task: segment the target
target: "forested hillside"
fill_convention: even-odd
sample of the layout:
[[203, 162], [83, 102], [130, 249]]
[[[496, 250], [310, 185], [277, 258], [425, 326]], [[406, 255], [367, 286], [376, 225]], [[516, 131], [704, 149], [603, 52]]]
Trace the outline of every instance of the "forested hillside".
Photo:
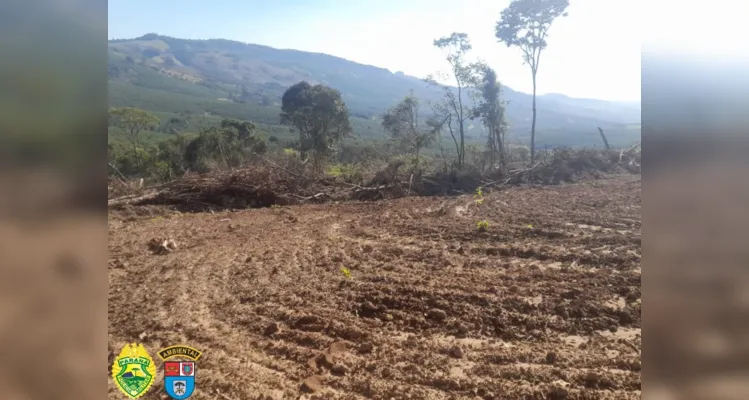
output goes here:
[[[302, 80], [315, 84], [320, 83], [339, 90], [349, 110], [355, 136], [366, 138], [381, 138], [384, 134], [378, 119], [385, 111], [410, 93], [427, 103], [438, 99], [440, 93], [426, 84], [422, 79], [324, 54], [275, 49], [270, 47], [225, 40], [186, 40], [150, 34], [134, 39], [109, 41], [109, 89], [110, 107], [135, 107], [155, 112], [163, 122], [198, 128], [215, 123], [224, 117], [253, 121], [265, 131], [280, 137], [291, 136], [287, 128], [279, 126], [280, 97], [288, 87]], [[611, 102], [588, 99], [575, 99], [557, 94], [538, 96], [537, 145], [597, 146], [601, 144], [596, 127], [604, 127], [612, 145], [622, 145], [639, 140], [640, 104]], [[529, 134], [531, 118], [531, 96], [503, 86], [502, 98], [506, 103], [510, 140], [525, 140]], [[483, 126], [477, 121], [468, 126], [466, 140], [484, 142]]]

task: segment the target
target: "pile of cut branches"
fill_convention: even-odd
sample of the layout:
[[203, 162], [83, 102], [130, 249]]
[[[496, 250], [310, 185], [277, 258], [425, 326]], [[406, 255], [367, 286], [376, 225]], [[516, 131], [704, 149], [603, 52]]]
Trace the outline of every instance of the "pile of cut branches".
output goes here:
[[625, 173], [637, 174], [641, 172], [640, 145], [639, 143], [631, 147], [619, 150], [607, 149], [577, 149], [563, 148], [555, 149], [549, 158], [536, 163], [532, 167], [512, 169], [503, 173], [499, 178], [483, 183], [480, 187], [495, 187], [507, 185], [535, 184], [548, 185], [554, 185], [562, 183], [570, 183], [591, 178], [596, 179], [609, 175]]
[[169, 183], [153, 188], [145, 194], [125, 196], [109, 200], [109, 206], [116, 208], [127, 204], [140, 205], [171, 205], [187, 211], [201, 211], [215, 209], [238, 209], [268, 207], [275, 204], [284, 205], [352, 200], [379, 200], [414, 195], [424, 196], [466, 194], [471, 193], [477, 187], [497, 187], [530, 183], [541, 184], [556, 184], [590, 178], [599, 178], [606, 174], [626, 172], [639, 174], [640, 164], [640, 147], [637, 145], [624, 150], [556, 149], [550, 158], [529, 168], [514, 169], [505, 172], [496, 171], [488, 175], [475, 169], [438, 173], [427, 176], [397, 173], [397, 168], [390, 166], [381, 171], [365, 186], [349, 183], [337, 178], [328, 177], [318, 178], [306, 177], [272, 163], [250, 165], [242, 169], [231, 171], [220, 171], [197, 175], [188, 175]]
[[143, 205], [168, 205], [177, 206], [186, 211], [200, 211], [214, 209], [237, 209], [267, 207], [276, 204], [281, 205], [348, 200], [352, 199], [371, 200], [387, 197], [388, 185], [381, 185], [373, 187], [364, 187], [328, 177], [317, 179], [305, 177], [280, 168], [258, 164], [234, 171], [221, 171], [198, 175], [189, 175], [177, 180], [157, 187], [151, 193], [138, 197], [126, 197], [110, 200], [110, 208], [126, 204]]

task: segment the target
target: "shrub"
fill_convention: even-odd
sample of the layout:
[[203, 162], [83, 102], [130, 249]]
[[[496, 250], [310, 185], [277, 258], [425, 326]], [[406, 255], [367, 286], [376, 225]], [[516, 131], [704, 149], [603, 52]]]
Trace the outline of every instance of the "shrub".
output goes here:
[[296, 150], [292, 148], [284, 148], [283, 151], [284, 155], [294, 157], [299, 157], [299, 152]]
[[363, 180], [363, 173], [362, 168], [356, 165], [352, 164], [335, 164], [328, 167], [327, 174], [334, 177], [341, 178], [346, 182], [351, 183], [360, 184]]

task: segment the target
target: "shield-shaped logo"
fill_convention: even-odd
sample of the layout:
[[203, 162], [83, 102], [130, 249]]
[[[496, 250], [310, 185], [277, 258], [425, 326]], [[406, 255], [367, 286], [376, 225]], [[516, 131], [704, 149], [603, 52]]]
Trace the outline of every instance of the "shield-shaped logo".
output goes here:
[[168, 395], [174, 399], [186, 399], [193, 394], [195, 387], [195, 363], [191, 361], [164, 362], [165, 389]]
[[115, 384], [120, 390], [124, 394], [131, 399], [137, 399], [147, 392], [154, 382], [156, 375], [156, 367], [153, 361], [143, 345], [134, 343], [124, 346], [119, 356], [115, 360], [112, 367], [112, 374]]
[[[165, 389], [168, 395], [175, 399], [186, 399], [192, 395], [195, 390], [195, 377], [196, 367], [195, 362], [201, 357], [202, 353], [196, 349], [183, 345], [175, 345], [163, 349], [159, 352], [159, 356], [164, 360], [164, 377]], [[186, 358], [192, 361], [166, 361], [173, 358]]]

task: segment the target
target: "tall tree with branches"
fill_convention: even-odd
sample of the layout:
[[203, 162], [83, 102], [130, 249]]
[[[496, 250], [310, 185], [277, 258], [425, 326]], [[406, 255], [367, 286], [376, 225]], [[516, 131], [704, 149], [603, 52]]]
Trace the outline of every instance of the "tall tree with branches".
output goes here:
[[318, 172], [322, 170], [323, 163], [332, 153], [336, 144], [352, 133], [348, 110], [338, 90], [320, 84], [313, 86], [303, 81], [289, 87], [282, 97], [281, 124], [292, 125], [300, 131], [300, 150], [304, 158], [308, 152], [312, 153], [315, 168]]
[[506, 167], [507, 162], [506, 151], [506, 133], [508, 129], [504, 103], [501, 98], [501, 85], [497, 78], [496, 72], [490, 67], [486, 65], [480, 65], [478, 68], [481, 74], [481, 81], [479, 86], [480, 94], [477, 105], [474, 110], [474, 116], [480, 118], [490, 134], [488, 134], [487, 148], [489, 152], [489, 161], [492, 168], [496, 166], [497, 160], [502, 168]]
[[[433, 45], [444, 51], [454, 79], [455, 87], [439, 83], [432, 75], [426, 78], [427, 83], [440, 89], [443, 94], [443, 101], [435, 106], [435, 112], [442, 116], [442, 126], [447, 126], [455, 143], [459, 167], [463, 167], [465, 160], [465, 122], [473, 116], [467, 101], [471, 90], [476, 85], [476, 71], [473, 65], [466, 61], [466, 55], [472, 47], [466, 33], [452, 33], [451, 35], [434, 40]], [[458, 138], [456, 138], [452, 123], [457, 123]]]
[[131, 142], [133, 154], [136, 158], [138, 165], [142, 165], [142, 161], [140, 153], [141, 144], [140, 143], [140, 133], [146, 130], [153, 129], [160, 123], [160, 119], [154, 114], [145, 110], [129, 107], [121, 108], [109, 108], [109, 114], [110, 122], [124, 131], [128, 136]]
[[530, 152], [532, 166], [535, 160], [535, 134], [537, 110], [536, 103], [537, 74], [541, 53], [547, 46], [548, 31], [552, 23], [560, 16], [567, 16], [566, 10], [569, 5], [569, 0], [513, 0], [510, 5], [501, 12], [500, 20], [496, 23], [495, 35], [500, 42], [505, 44], [509, 47], [517, 47], [522, 51], [524, 63], [530, 67], [532, 75], [533, 87], [533, 93], [531, 137]]
[[386, 112], [382, 118], [382, 128], [403, 145], [407, 147], [414, 153], [415, 159], [415, 165], [418, 169], [420, 150], [426, 148], [434, 139], [435, 133], [425, 129], [420, 123], [419, 118], [419, 111], [420, 105], [418, 100], [412, 93]]

